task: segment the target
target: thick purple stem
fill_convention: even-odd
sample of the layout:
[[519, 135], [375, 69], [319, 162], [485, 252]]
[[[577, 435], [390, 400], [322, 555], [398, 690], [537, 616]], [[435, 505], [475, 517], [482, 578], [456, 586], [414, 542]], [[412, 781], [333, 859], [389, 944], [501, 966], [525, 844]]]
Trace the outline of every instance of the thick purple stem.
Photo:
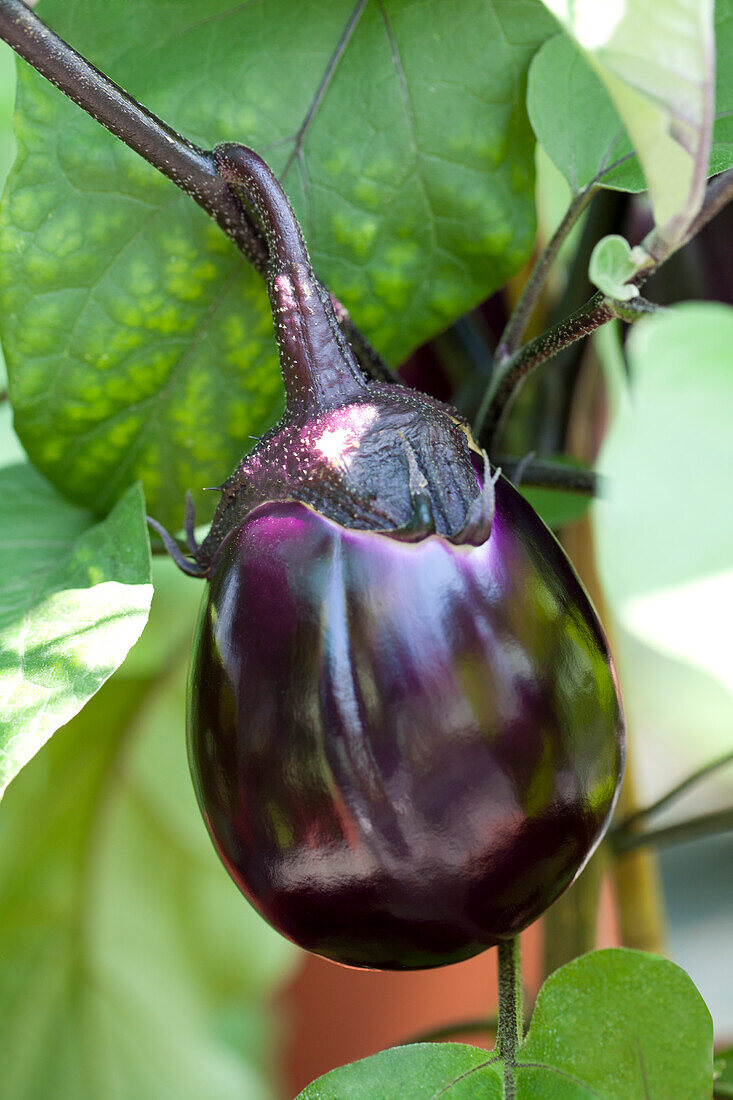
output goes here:
[[214, 157], [219, 176], [239, 188], [263, 229], [269, 248], [268, 287], [273, 313], [289, 412], [311, 415], [344, 404], [364, 391], [368, 385], [337, 322], [330, 298], [315, 276], [297, 220], [279, 182], [262, 159], [249, 148], [235, 143], [216, 146]]

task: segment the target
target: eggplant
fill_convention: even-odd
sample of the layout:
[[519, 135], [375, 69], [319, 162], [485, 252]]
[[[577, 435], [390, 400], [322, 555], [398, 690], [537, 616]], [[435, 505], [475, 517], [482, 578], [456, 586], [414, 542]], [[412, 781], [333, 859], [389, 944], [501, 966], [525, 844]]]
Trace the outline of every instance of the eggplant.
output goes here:
[[465, 959], [525, 929], [569, 886], [592, 854], [610, 820], [624, 767], [624, 723], [616, 672], [598, 617], [562, 549], [525, 499], [494, 469], [456, 410], [414, 390], [365, 377], [338, 326], [329, 297], [315, 276], [297, 222], [278, 181], [255, 153], [235, 144], [214, 151], [219, 172], [237, 190], [265, 231], [270, 255], [268, 282], [287, 400], [285, 416], [256, 446], [227, 481], [207, 539], [198, 547], [188, 522], [192, 561], [171, 547], [183, 568], [208, 580], [193, 648], [189, 681], [188, 738], [190, 765], [199, 805], [217, 851], [238, 888], [273, 926], [301, 947], [348, 966], [390, 969], [428, 968]]

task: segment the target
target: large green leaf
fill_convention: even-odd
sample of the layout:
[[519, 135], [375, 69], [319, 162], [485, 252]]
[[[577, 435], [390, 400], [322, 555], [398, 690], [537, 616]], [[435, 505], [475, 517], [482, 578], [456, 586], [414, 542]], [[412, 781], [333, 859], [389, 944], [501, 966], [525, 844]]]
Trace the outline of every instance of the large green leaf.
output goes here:
[[715, 103], [714, 0], [679, 0], [671, 6], [667, 0], [627, 0], [625, 4], [599, 5], [592, 0], [544, 0], [582, 49], [605, 87], [626, 128], [643, 167], [660, 232], [671, 243], [681, 239], [700, 206], [709, 164]]
[[689, 977], [673, 963], [660, 957], [627, 949], [607, 949], [582, 956], [552, 974], [540, 990], [527, 1036], [518, 1054], [517, 1100], [672, 1100], [709, 1100], [712, 1086], [712, 1020], [702, 998]]
[[58, 727], [74, 716], [120, 664], [146, 624], [151, 599], [150, 549], [139, 485], [128, 490], [105, 520], [97, 524], [87, 511], [67, 503], [31, 466], [12, 466], [0, 470], [0, 526], [2, 530], [3, 568], [0, 590], [0, 792]]
[[433, 1100], [439, 1096], [449, 1100], [501, 1100], [504, 1094], [502, 1065], [486, 1050], [459, 1044], [448, 1043], [442, 1044], [424, 1043], [390, 1049], [330, 1072], [311, 1084], [299, 1095], [298, 1100], [415, 1100]]
[[[262, 1003], [295, 956], [294, 948], [268, 928], [235, 888], [216, 856], [198, 811], [187, 767], [184, 732], [185, 663], [178, 659], [163, 679], [117, 674], [70, 724], [60, 731], [12, 783], [0, 808], [0, 1058], [3, 1100], [49, 1100], [50, 1096], [86, 1100], [268, 1100], [272, 1022]], [[178, 615], [191, 629], [193, 606], [179, 591]], [[153, 619], [171, 615], [157, 604]], [[195, 604], [201, 589], [188, 581]]]
[[[464, 0], [459, 9], [440, 0], [321, 0], [317, 5], [285, 0], [241, 4], [219, 0], [179, 0], [175, 4], [130, 0], [123, 9], [100, 0], [43, 0], [38, 11], [78, 49], [188, 137], [207, 146], [234, 138], [256, 147], [279, 172], [302, 220], [317, 270], [392, 363], [505, 281], [527, 257], [533, 234], [533, 141], [524, 103], [528, 61], [555, 26], [539, 0]], [[202, 509], [213, 507], [199, 490], [221, 481], [282, 407], [272, 327], [261, 281], [196, 205], [24, 66], [19, 79], [17, 130], [19, 153], [4, 202], [0, 248], [0, 316], [18, 432], [33, 461], [71, 498], [103, 511], [133, 479], [141, 478], [152, 515], [174, 527], [181, 523], [184, 491], [191, 486]], [[333, 70], [339, 42], [353, 15], [352, 30]]]

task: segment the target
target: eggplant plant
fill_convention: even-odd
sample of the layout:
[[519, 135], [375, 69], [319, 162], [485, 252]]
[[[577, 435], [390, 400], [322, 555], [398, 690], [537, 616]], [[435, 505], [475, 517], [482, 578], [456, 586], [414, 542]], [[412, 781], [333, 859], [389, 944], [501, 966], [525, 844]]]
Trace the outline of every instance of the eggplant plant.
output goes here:
[[[12, 568], [2, 594], [0, 761], [0, 829], [7, 828], [0, 996], [9, 1024], [0, 1040], [9, 1098], [47, 1096], [49, 1074], [80, 1096], [264, 1097], [272, 1089], [256, 1037], [236, 1051], [201, 1016], [250, 1011], [292, 958], [285, 941], [348, 967], [406, 971], [455, 963], [497, 946], [499, 995], [494, 1049], [419, 1039], [325, 1073], [301, 1097], [706, 1098], [733, 1095], [724, 1053], [715, 1061], [711, 1015], [689, 976], [663, 954], [652, 870], [637, 863], [633, 892], [615, 875], [621, 947], [594, 948], [601, 873], [653, 844], [731, 827], [725, 808], [657, 830], [648, 824], [662, 808], [732, 757], [727, 750], [648, 806], [633, 804], [633, 773], [619, 800], [626, 753], [621, 685], [599, 615], [568, 555], [591, 500], [616, 487], [592, 468], [612, 403], [625, 407], [628, 369], [659, 344], [673, 360], [699, 339], [714, 370], [729, 359], [733, 322], [727, 305], [662, 307], [653, 290], [733, 195], [727, 62], [732, 51], [730, 2], [682, 4], [672, 26], [661, 3], [587, 17], [574, 6], [533, 0], [515, 6], [384, 0], [315, 4], [131, 3], [125, 26], [97, 0], [43, 0], [39, 14], [19, 0], [0, 0], [0, 37], [23, 59], [16, 113], [17, 153], [0, 214], [0, 328], [21, 463], [0, 470]], [[520, 291], [513, 278], [532, 253], [535, 146], [567, 177], [570, 201], [554, 232], [542, 236]], [[47, 929], [61, 941], [62, 977], [48, 982], [52, 1040], [35, 1061], [23, 998], [48, 964]], [[525, 1018], [518, 934], [544, 915], [546, 979]], [[606, 343], [605, 405], [581, 403], [589, 368], [584, 336], [628, 324], [627, 345]], [[560, 314], [527, 339], [532, 314], [548, 311], [552, 272], [575, 247]], [[192, 783], [213, 847], [251, 908], [220, 871], [182, 782], [185, 722]], [[172, 990], [180, 1027], [164, 1036], [152, 991]], [[114, 944], [150, 960], [131, 981]], [[576, 563], [597, 602], [604, 598], [585, 554]], [[81, 907], [93, 897], [99, 929], [89, 936]], [[182, 588], [166, 569], [166, 552], [185, 575]], [[647, 207], [624, 198], [648, 190]], [[583, 454], [563, 454], [580, 435]], [[202, 600], [192, 644], [193, 602]]]

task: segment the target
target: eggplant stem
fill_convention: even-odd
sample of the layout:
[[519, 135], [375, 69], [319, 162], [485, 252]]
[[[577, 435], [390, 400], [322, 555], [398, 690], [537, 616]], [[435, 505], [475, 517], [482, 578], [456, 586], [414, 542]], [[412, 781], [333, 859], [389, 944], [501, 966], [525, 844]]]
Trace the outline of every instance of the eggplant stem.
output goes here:
[[504, 1064], [504, 1092], [505, 1100], [515, 1100], [516, 1094], [514, 1071], [516, 1064], [516, 1055], [523, 1038], [523, 999], [520, 939], [518, 935], [498, 942], [498, 1007], [497, 1048]]

